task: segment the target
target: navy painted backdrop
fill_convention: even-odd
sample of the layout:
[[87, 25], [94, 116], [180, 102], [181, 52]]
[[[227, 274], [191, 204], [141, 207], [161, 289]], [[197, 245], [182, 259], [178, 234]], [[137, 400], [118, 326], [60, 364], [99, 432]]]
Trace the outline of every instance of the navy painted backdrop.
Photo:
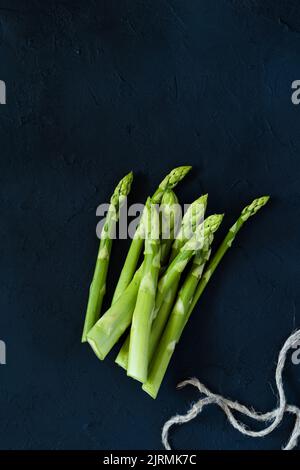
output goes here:
[[[274, 366], [280, 346], [293, 329], [300, 326], [299, 266], [300, 212], [300, 108], [291, 103], [291, 82], [300, 78], [300, 6], [296, 0], [267, 1], [225, 0], [35, 1], [0, 0], [0, 78], [7, 83], [7, 105], [0, 107], [0, 257], [0, 338], [7, 342], [7, 366], [0, 366], [0, 448], [160, 449], [160, 430], [164, 421], [176, 411], [184, 411], [197, 394], [194, 390], [175, 391], [176, 382], [194, 374], [214, 390], [267, 411], [275, 406]], [[181, 201], [190, 202], [203, 191], [209, 192], [209, 210], [227, 212], [222, 234], [237, 215], [241, 207], [257, 195], [271, 193], [273, 202], [246, 227], [213, 279], [184, 334], [157, 400], [153, 401], [113, 363], [116, 350], [101, 364], [88, 346], [79, 344], [88, 290], [97, 249], [95, 207], [107, 200], [118, 179], [132, 168], [136, 174], [131, 201], [143, 201], [169, 169], [183, 163], [192, 163], [195, 171], [177, 191]], [[291, 430], [292, 420], [287, 417], [278, 431], [263, 441], [244, 438], [229, 427], [220, 411], [211, 407], [197, 421], [174, 432], [172, 441], [176, 447], [205, 449], [279, 448]], [[300, 368], [289, 361], [285, 376], [289, 401], [299, 404]], [[115, 281], [126, 251], [126, 241], [115, 246], [109, 282]]]

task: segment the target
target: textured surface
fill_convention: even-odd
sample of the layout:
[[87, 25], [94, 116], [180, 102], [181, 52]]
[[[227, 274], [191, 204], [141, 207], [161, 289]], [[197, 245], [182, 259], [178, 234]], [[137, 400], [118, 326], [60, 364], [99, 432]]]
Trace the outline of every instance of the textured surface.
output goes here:
[[[291, 105], [291, 81], [300, 78], [300, 7], [297, 1], [270, 1], [232, 0], [186, 1], [172, 0], [84, 1], [0, 1], [0, 78], [7, 83], [7, 106], [0, 106], [0, 259], [0, 339], [7, 341], [7, 366], [0, 366], [0, 448], [111, 448], [160, 448], [160, 426], [177, 410], [182, 412], [197, 395], [193, 390], [175, 391], [176, 382], [194, 375], [214, 390], [266, 411], [273, 408], [277, 400], [272, 391], [276, 356], [284, 340], [300, 322], [299, 304], [300, 174], [300, 107]], [[191, 162], [196, 168], [177, 192], [182, 201], [191, 201], [203, 191], [210, 193], [209, 209], [228, 212], [222, 232], [233, 220], [241, 207], [255, 196], [270, 192], [273, 202], [248, 225], [214, 277], [183, 336], [157, 401], [151, 400], [112, 363], [115, 351], [101, 364], [86, 345], [79, 344], [87, 295], [97, 249], [95, 207], [106, 200], [118, 179], [132, 168], [136, 172], [132, 201], [142, 201], [171, 166]], [[288, 418], [274, 435], [262, 441], [243, 438], [228, 427], [221, 412], [212, 408], [192, 424], [174, 432], [174, 447], [208, 449], [279, 448], [292, 425]], [[286, 375], [288, 400], [299, 404], [300, 366], [289, 365]], [[115, 246], [110, 281], [114, 281], [125, 252], [126, 241]]]

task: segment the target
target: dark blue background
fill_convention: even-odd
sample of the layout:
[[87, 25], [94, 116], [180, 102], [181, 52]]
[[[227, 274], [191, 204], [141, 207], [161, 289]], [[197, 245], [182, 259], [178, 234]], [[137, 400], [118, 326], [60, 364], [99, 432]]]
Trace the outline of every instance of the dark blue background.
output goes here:
[[[160, 429], [165, 420], [176, 412], [183, 412], [198, 395], [194, 390], [175, 391], [177, 381], [195, 375], [216, 391], [266, 411], [276, 406], [274, 371], [278, 351], [285, 339], [299, 324], [300, 184], [300, 108], [291, 103], [291, 82], [300, 78], [300, 5], [296, 0], [268, 1], [224, 0], [35, 1], [0, 1], [0, 78], [7, 82], [7, 106], [0, 106], [0, 338], [7, 342], [7, 366], [0, 366], [0, 447], [24, 449], [117, 449], [160, 448]], [[245, 204], [258, 194], [271, 193], [273, 202], [248, 224], [208, 287], [184, 334], [157, 400], [153, 401], [113, 363], [116, 350], [101, 364], [87, 345], [80, 344], [85, 307], [97, 249], [95, 209], [99, 203], [106, 202], [117, 181], [131, 168], [136, 173], [131, 202], [142, 202], [171, 167], [190, 162], [195, 170], [177, 190], [181, 201], [190, 202], [206, 190], [209, 194], [209, 210], [227, 212], [220, 238]], [[263, 441], [244, 438], [229, 427], [222, 413], [214, 407], [206, 410], [199, 420], [173, 432], [173, 443], [177, 448], [220, 449], [277, 449], [286, 441], [293, 420], [287, 417], [279, 430]], [[299, 404], [300, 369], [289, 360], [285, 376], [289, 401]], [[126, 241], [115, 244], [109, 285], [115, 281], [126, 251]]]

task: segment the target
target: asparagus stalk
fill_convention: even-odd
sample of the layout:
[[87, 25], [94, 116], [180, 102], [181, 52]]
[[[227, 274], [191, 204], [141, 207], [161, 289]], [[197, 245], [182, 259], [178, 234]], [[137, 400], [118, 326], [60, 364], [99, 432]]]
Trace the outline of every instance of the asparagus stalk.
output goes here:
[[[188, 276], [181, 290], [167, 325], [162, 336], [151, 365], [150, 372], [147, 382], [143, 385], [143, 389], [153, 398], [156, 398], [158, 392], [169, 363], [184, 328], [195, 306], [213, 273], [224, 255], [231, 246], [238, 232], [245, 222], [268, 202], [269, 197], [266, 196], [255, 200], [243, 210], [236, 223], [230, 228], [228, 233], [211, 261], [203, 277], [201, 277], [205, 262], [210, 253], [210, 249], [207, 253], [206, 259], [203, 259], [198, 266], [194, 266]], [[200, 282], [197, 281], [201, 278]]]
[[112, 236], [114, 232], [119, 215], [119, 209], [130, 191], [133, 178], [132, 172], [130, 172], [118, 184], [111, 198], [109, 207], [104, 226], [102, 230], [101, 237], [96, 264], [92, 282], [90, 287], [89, 296], [83, 331], [82, 338], [82, 342], [86, 342], [88, 331], [94, 326], [100, 315], [102, 304], [106, 289], [106, 281], [109, 262], [112, 245]]
[[[149, 353], [150, 357], [149, 358], [151, 362], [153, 355], [168, 319], [170, 308], [162, 310], [160, 309], [163, 299], [167, 294], [171, 286], [165, 281], [165, 282], [158, 291], [156, 305], [157, 311], [157, 315], [154, 319], [151, 331]], [[199, 234], [202, 228], [201, 240], [200, 244], [196, 245], [192, 255], [197, 251], [204, 250], [207, 244], [207, 240], [210, 240], [213, 235], [219, 227], [223, 219], [223, 214], [217, 214], [210, 216], [196, 229], [195, 236], [188, 242], [184, 246], [179, 253], [185, 252], [189, 252], [189, 243], [199, 238]], [[174, 284], [179, 282], [178, 278], [174, 277]], [[181, 255], [178, 255], [172, 263], [177, 259]], [[183, 272], [183, 268], [179, 273]]]
[[[130, 324], [131, 322], [141, 279], [143, 272], [143, 263], [136, 272], [133, 278], [123, 293], [111, 306], [94, 326], [87, 336], [87, 339], [98, 357], [103, 360]], [[147, 224], [146, 222], [147, 211], [144, 211], [142, 216], [141, 225], [144, 229]]]
[[[151, 329], [149, 349], [149, 360], [151, 360], [153, 353], [161, 335], [169, 314], [176, 294], [181, 274], [196, 251], [202, 248], [205, 239], [210, 231], [214, 232], [219, 226], [224, 215], [212, 215], [206, 219], [203, 223], [198, 226], [193, 236], [181, 249], [179, 253], [169, 266], [163, 276], [159, 281], [153, 317], [153, 324]], [[126, 370], [128, 361], [128, 354], [129, 340], [127, 337], [115, 361]]]
[[[132, 241], [120, 276], [113, 296], [112, 304], [119, 298], [129, 284], [136, 270], [144, 242], [141, 225], [140, 224]], [[159, 186], [152, 197], [152, 204], [160, 204], [163, 195], [166, 190], [175, 188], [178, 183], [184, 178], [191, 168], [190, 166], [182, 166], [172, 170], [164, 179]]]
[[145, 208], [148, 225], [145, 240], [145, 247], [142, 277], [133, 314], [130, 335], [130, 342], [127, 374], [131, 377], [143, 383], [144, 383], [147, 377], [148, 369], [148, 349], [151, 326], [151, 316], [155, 303], [157, 284], [160, 267], [160, 245], [159, 234], [160, 230], [159, 215], [155, 206], [151, 206], [150, 197]]
[[175, 348], [179, 340], [186, 321], [185, 320], [192, 299], [200, 279], [206, 262], [210, 255], [210, 249], [209, 244], [206, 250], [198, 252], [195, 256], [192, 267], [179, 293], [175, 304], [152, 359], [149, 375], [142, 388], [153, 398], [155, 399], [158, 393], [161, 384]]
[[253, 200], [251, 204], [245, 207], [242, 211], [240, 216], [237, 220], [235, 224], [230, 228], [226, 236], [213, 257], [206, 270], [198, 286], [194, 297], [190, 307], [189, 313], [189, 317], [214, 272], [220, 262], [225, 254], [232, 245], [235, 238], [239, 231], [247, 220], [252, 216], [256, 214], [269, 200], [269, 196], [263, 196], [254, 200]]
[[173, 190], [166, 190], [163, 195], [160, 207], [161, 223], [161, 265], [163, 266], [167, 263], [170, 253], [171, 248], [174, 241], [174, 237], [176, 232], [180, 214], [180, 209], [177, 197]]

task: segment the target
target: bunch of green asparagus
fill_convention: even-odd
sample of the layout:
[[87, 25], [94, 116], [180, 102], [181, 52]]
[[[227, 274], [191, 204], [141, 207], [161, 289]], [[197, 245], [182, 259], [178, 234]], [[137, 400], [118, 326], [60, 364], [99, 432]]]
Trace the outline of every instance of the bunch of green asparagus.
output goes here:
[[191, 204], [183, 216], [179, 218], [178, 201], [173, 189], [190, 172], [191, 166], [183, 166], [174, 169], [164, 178], [153, 195], [147, 199], [144, 209], [115, 288], [110, 308], [101, 315], [101, 310], [106, 288], [106, 283], [113, 238], [121, 207], [131, 188], [133, 177], [132, 172], [125, 176], [117, 186], [112, 196], [100, 239], [100, 243], [95, 270], [90, 290], [82, 338], [83, 343], [88, 341], [97, 356], [103, 360], [113, 347], [128, 329], [128, 334], [116, 358], [116, 363], [127, 371], [127, 375], [142, 383], [142, 389], [152, 397], [156, 398], [171, 358], [185, 326], [205, 288], [224, 255], [231, 246], [237, 234], [246, 221], [268, 202], [269, 196], [260, 197], [244, 208], [234, 225], [230, 229], [217, 250], [213, 251], [212, 247], [214, 236], [223, 219], [223, 214], [206, 215], [208, 195], [202, 195]]

